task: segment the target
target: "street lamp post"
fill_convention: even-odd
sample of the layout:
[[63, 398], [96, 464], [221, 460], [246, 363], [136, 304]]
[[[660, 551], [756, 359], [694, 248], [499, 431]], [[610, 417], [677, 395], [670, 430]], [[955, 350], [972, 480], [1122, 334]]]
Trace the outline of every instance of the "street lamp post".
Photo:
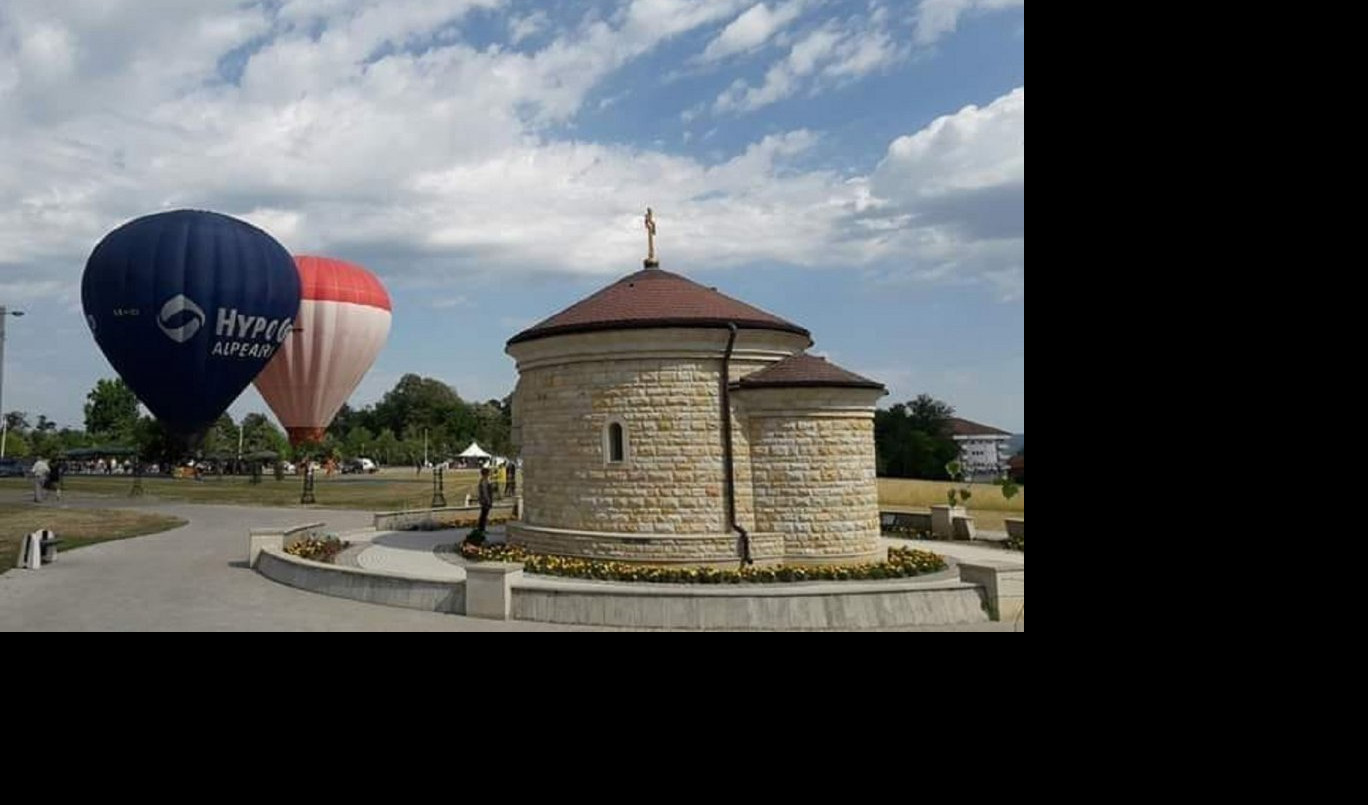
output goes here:
[[0, 305], [0, 459], [5, 456], [7, 436], [7, 420], [4, 416], [3, 397], [3, 382], [5, 347], [5, 332], [7, 316], [19, 317], [25, 315], [23, 310], [9, 310], [4, 306]]

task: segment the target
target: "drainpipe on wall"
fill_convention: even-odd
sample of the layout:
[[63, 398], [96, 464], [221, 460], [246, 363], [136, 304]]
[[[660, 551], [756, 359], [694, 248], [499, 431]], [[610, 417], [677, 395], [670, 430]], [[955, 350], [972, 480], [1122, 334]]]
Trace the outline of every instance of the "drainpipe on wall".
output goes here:
[[753, 564], [748, 533], [737, 523], [734, 490], [734, 472], [730, 406], [730, 390], [729, 369], [732, 352], [738, 331], [737, 327], [734, 323], [728, 322], [729, 336], [723, 358], [721, 377], [721, 425], [723, 433], [725, 487], [727, 521], [732, 529], [740, 534], [739, 542], [743, 564]]

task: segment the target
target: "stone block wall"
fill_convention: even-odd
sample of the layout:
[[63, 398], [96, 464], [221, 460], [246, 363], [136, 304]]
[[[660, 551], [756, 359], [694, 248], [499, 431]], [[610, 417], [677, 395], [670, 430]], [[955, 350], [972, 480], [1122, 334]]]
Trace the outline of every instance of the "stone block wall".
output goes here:
[[[672, 359], [628, 359], [610, 362], [589, 362], [528, 370], [519, 384], [523, 467], [524, 522], [530, 525], [609, 532], [654, 533], [722, 531], [722, 442], [718, 421], [718, 367], [695, 361]], [[626, 442], [623, 462], [607, 462], [604, 433], [610, 422], [622, 424]]]
[[[726, 331], [665, 329], [562, 336], [516, 345], [509, 349], [519, 361], [520, 376], [513, 405], [513, 428], [523, 464], [520, 484], [525, 506], [521, 519], [529, 526], [625, 534], [715, 534], [727, 541], [720, 406], [722, 353], [726, 342]], [[744, 332], [738, 339], [730, 378], [736, 379], [773, 363], [805, 343], [792, 334]], [[737, 516], [744, 526], [753, 521], [747, 428], [738, 416], [732, 417]], [[605, 430], [612, 421], [622, 425], [627, 440], [624, 462], [606, 462]]]
[[[727, 331], [663, 329], [564, 335], [509, 346], [521, 373], [513, 403], [513, 431], [523, 464], [520, 489], [525, 499], [521, 525], [510, 528], [510, 542], [542, 552], [631, 561], [702, 564], [735, 562], [736, 538], [726, 521], [720, 404], [722, 357]], [[872, 411], [881, 391], [842, 388], [744, 389], [731, 393], [736, 520], [753, 535], [752, 554], [759, 562], [865, 562], [880, 557]], [[735, 381], [807, 346], [806, 339], [786, 333], [743, 330], [736, 342], [729, 380]], [[605, 430], [613, 421], [622, 425], [626, 438], [625, 460], [608, 463]]]
[[794, 388], [740, 391], [748, 421], [756, 530], [784, 534], [786, 563], [873, 561], [880, 556], [880, 532], [873, 432], [873, 404], [879, 393], [863, 389]]
[[[740, 556], [737, 534], [697, 534], [653, 535], [640, 537], [608, 533], [542, 529], [522, 524], [509, 524], [508, 533], [511, 543], [539, 553], [606, 560], [667, 565], [713, 566], [734, 568], [739, 566]], [[785, 538], [779, 534], [751, 533], [751, 554], [756, 564], [776, 564], [783, 558]]]

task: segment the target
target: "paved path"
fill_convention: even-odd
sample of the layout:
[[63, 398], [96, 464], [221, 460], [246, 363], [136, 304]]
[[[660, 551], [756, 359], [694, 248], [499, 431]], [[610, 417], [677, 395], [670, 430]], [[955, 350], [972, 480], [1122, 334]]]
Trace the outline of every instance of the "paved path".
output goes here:
[[[266, 579], [245, 565], [248, 528], [324, 521], [332, 531], [342, 532], [369, 527], [372, 514], [363, 511], [206, 505], [68, 495], [61, 506], [76, 508], [136, 508], [185, 518], [189, 525], [159, 534], [99, 544], [60, 553], [56, 562], [38, 571], [10, 570], [0, 576], [0, 631], [615, 631], [520, 621], [493, 621], [380, 606], [301, 591]], [[465, 570], [432, 554], [432, 546], [453, 541], [453, 532], [386, 532], [357, 554], [357, 564], [413, 575], [463, 577]], [[967, 559], [994, 558], [1021, 561], [1022, 554], [956, 543], [891, 540], [889, 544], [912, 546]], [[897, 631], [1013, 631], [1013, 624], [991, 623]], [[1, 502], [18, 502], [3, 494]]]
[[[111, 542], [60, 553], [56, 562], [37, 571], [10, 570], [0, 577], [0, 631], [573, 631], [574, 627], [516, 621], [502, 622], [380, 606], [319, 595], [277, 584], [245, 566], [248, 527], [322, 521], [338, 531], [369, 525], [371, 514], [359, 511], [211, 506], [147, 502], [136, 507], [189, 519], [190, 525], [159, 534]], [[95, 498], [67, 501], [72, 506], [118, 507], [122, 501]]]
[[356, 558], [357, 565], [363, 568], [395, 575], [425, 578], [438, 578], [456, 581], [464, 580], [466, 575], [463, 568], [438, 558], [433, 551], [439, 544], [450, 544], [458, 540], [464, 531], [445, 530], [430, 532], [383, 532], [374, 536], [369, 547], [363, 549]]

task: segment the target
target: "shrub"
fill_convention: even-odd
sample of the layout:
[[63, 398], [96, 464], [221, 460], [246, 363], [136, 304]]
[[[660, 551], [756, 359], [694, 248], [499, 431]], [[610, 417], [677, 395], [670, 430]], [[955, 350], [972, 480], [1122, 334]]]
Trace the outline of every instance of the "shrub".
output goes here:
[[[476, 517], [468, 514], [462, 514], [444, 517], [435, 516], [420, 522], [398, 529], [405, 531], [433, 531], [467, 527], [473, 525], [476, 521]], [[491, 516], [488, 521], [488, 525], [493, 526], [507, 523], [511, 518], [504, 516]]]

